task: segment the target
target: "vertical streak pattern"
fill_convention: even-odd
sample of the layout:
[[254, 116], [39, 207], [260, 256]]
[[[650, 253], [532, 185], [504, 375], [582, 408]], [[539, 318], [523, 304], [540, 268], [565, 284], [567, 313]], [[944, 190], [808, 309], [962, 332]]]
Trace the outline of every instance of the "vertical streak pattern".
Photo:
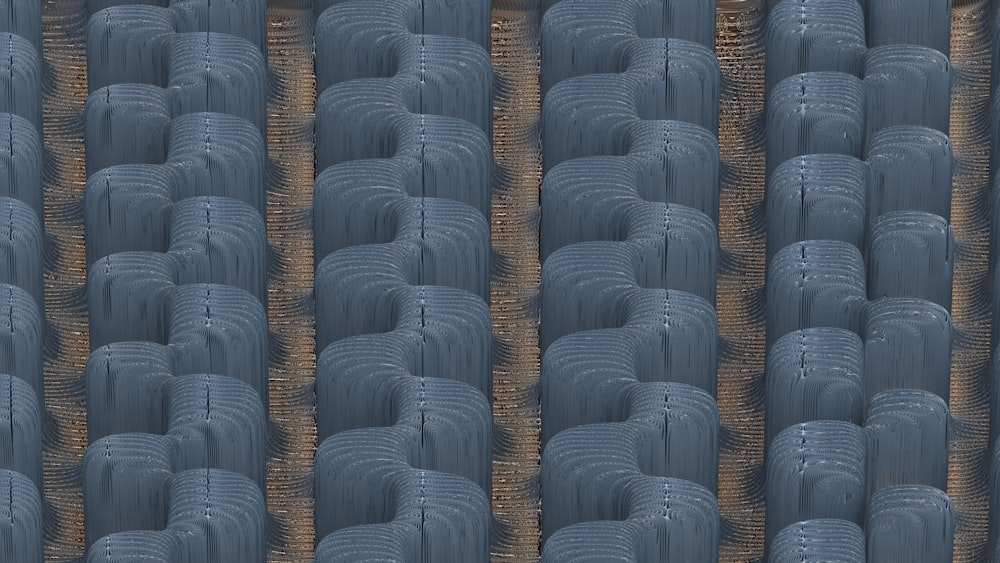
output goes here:
[[538, 388], [540, 365], [538, 342], [538, 318], [535, 306], [540, 283], [540, 266], [538, 250], [537, 212], [542, 174], [541, 152], [538, 136], [540, 105], [539, 65], [540, 61], [537, 2], [503, 2], [493, 11], [492, 60], [495, 75], [494, 134], [495, 181], [492, 208], [492, 244], [497, 257], [492, 272], [491, 305], [495, 334], [500, 342], [494, 373], [494, 421], [497, 436], [493, 465], [493, 508], [499, 524], [492, 550], [494, 561], [538, 561], [540, 535], [539, 516], [538, 473], [540, 465], [540, 423]]
[[84, 540], [80, 463], [87, 444], [83, 375], [89, 353], [89, 338], [85, 290], [87, 275], [83, 234], [82, 197], [86, 178], [82, 112], [88, 95], [86, 55], [84, 31], [87, 13], [86, 0], [61, 0], [43, 3], [43, 44], [46, 75], [43, 85], [43, 121], [46, 156], [44, 178], [44, 203], [46, 232], [48, 239], [45, 276], [46, 326], [46, 352], [44, 375], [47, 415], [47, 446], [43, 455], [45, 494], [50, 511], [45, 550], [46, 560], [63, 561], [83, 556]]
[[956, 422], [950, 450], [948, 493], [962, 517], [957, 519], [954, 549], [954, 562], [986, 561], [987, 514], [989, 454], [989, 414], [990, 308], [988, 283], [990, 182], [989, 177], [989, 126], [991, 17], [989, 0], [956, 0], [952, 11], [951, 60], [953, 70], [950, 137], [953, 146], [955, 167], [953, 177], [951, 223], [955, 233], [956, 249], [951, 313], [956, 335], [952, 357], [950, 410]]
[[764, 36], [765, 6], [759, 1], [718, 0], [717, 53], [723, 77], [723, 89], [720, 104], [719, 142], [722, 164], [719, 223], [719, 236], [722, 253], [718, 278], [717, 307], [721, 342], [718, 381], [718, 404], [723, 430], [721, 438], [718, 499], [722, 516], [732, 526], [721, 537], [720, 561], [757, 560], [763, 556], [764, 542], [762, 477], [764, 434], [762, 393], [765, 357], [764, 326], [765, 234], [763, 216], [765, 156], [763, 132], [764, 92]]
[[268, 238], [274, 257], [269, 284], [268, 308], [270, 329], [277, 345], [272, 347], [270, 374], [270, 414], [278, 444], [268, 462], [267, 487], [268, 510], [278, 522], [280, 538], [270, 545], [268, 561], [312, 561], [314, 545], [313, 494], [309, 485], [316, 448], [316, 426], [312, 388], [315, 372], [315, 329], [312, 293], [314, 280], [313, 239], [311, 220], [312, 196], [315, 176], [312, 128], [316, 97], [313, 58], [313, 27], [312, 2], [307, 0], [286, 0], [268, 3], [268, 54], [270, 82], [268, 112], [268, 148], [271, 161], [268, 180], [267, 223]]

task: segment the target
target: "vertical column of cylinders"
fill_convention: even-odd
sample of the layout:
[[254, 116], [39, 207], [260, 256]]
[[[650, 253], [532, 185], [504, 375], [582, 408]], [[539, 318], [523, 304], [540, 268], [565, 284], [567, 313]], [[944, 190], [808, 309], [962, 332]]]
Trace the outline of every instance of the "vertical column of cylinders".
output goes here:
[[[541, 196], [540, 248], [542, 263], [541, 352], [542, 470], [541, 474], [543, 561], [568, 561], [587, 556], [624, 556], [636, 561], [676, 560], [713, 561], [719, 557], [718, 458], [720, 424], [717, 404], [718, 325], [714, 308], [718, 259], [719, 151], [717, 140], [720, 72], [714, 53], [715, 2], [616, 2], [588, 0], [544, 3], [542, 26], [543, 157], [545, 174]], [[654, 556], [653, 535], [652, 529], [668, 551]]]
[[[767, 542], [771, 561], [782, 561], [802, 551], [800, 542], [829, 530], [841, 530], [850, 541], [816, 552], [885, 554], [917, 537], [950, 539], [919, 555], [919, 561], [950, 561], [954, 511], [946, 495], [950, 416], [948, 410], [952, 330], [950, 316], [954, 235], [948, 223], [951, 197], [952, 152], [948, 137], [951, 72], [947, 57], [949, 2], [930, 3], [926, 12], [907, 10], [908, 27], [886, 15], [902, 8], [887, 4], [785, 0], [770, 6], [767, 72], [768, 120], [768, 364], [766, 377], [767, 461]], [[943, 515], [931, 525], [871, 525], [909, 502], [920, 502], [930, 489], [942, 497]], [[809, 478], [799, 483], [786, 482], [806, 447], [816, 468], [844, 481], [844, 487], [813, 489]], [[849, 464], [840, 461], [847, 435], [863, 446]], [[807, 436], [820, 431], [810, 445], [785, 433]], [[843, 511], [845, 498], [859, 501], [848, 514]], [[830, 433], [844, 436], [829, 442]]]
[[493, 331], [489, 307], [492, 146], [492, 83], [489, 2], [388, 1], [375, 12], [368, 1], [315, 2], [317, 103], [314, 207], [317, 361], [316, 381], [318, 449], [315, 462], [317, 561], [327, 562], [372, 559], [487, 562], [490, 558], [492, 465]]
[[265, 227], [266, 110], [265, 1], [177, 1], [156, 5], [92, 1], [86, 39], [91, 93], [84, 111], [88, 177], [84, 198], [92, 356], [85, 371], [90, 445], [83, 460], [84, 508], [89, 562], [129, 559], [264, 561], [266, 556], [265, 473], [268, 417], [267, 241]]

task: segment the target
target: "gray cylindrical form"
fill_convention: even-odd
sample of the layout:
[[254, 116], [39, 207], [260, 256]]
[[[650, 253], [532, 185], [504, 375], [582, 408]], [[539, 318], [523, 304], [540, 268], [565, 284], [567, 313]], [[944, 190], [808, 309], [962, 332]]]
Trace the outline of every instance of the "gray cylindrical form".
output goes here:
[[167, 433], [167, 418], [164, 397], [174, 377], [173, 353], [169, 346], [147, 342], [123, 342], [104, 346], [94, 351], [88, 360], [85, 373], [88, 423], [88, 440], [92, 443], [101, 438], [115, 434], [131, 432], [162, 434]]
[[170, 485], [177, 453], [175, 441], [168, 437], [145, 434], [119, 434], [97, 440], [87, 450], [82, 460], [83, 496], [83, 508], [87, 546], [100, 538], [112, 533], [134, 530], [159, 530], [166, 527]]
[[[699, 499], [691, 504], [679, 500], [677, 506], [704, 510], [710, 507], [717, 509], [714, 495], [706, 487], [681, 479], [646, 475], [645, 459], [642, 433], [635, 424], [598, 424], [575, 427], [558, 433], [546, 446], [543, 452], [541, 480], [540, 484], [543, 504], [549, 508], [542, 516], [542, 538], [544, 543], [559, 531], [576, 524], [598, 520], [630, 520], [648, 508], [642, 499], [658, 503], [662, 512], [665, 503], [671, 507], [669, 496], [672, 482]], [[712, 533], [713, 517], [705, 518], [691, 514], [691, 546], [700, 546], [695, 552], [710, 552], [716, 548], [717, 535]]]
[[627, 511], [628, 517], [624, 520], [617, 514], [606, 520], [582, 522], [565, 527], [555, 532], [545, 541], [542, 552], [542, 561], [546, 563], [558, 563], [566, 561], [610, 561], [615, 559], [639, 562], [664, 561], [717, 561], [719, 556], [719, 530], [721, 523], [717, 501], [706, 489], [682, 480], [645, 477], [631, 483], [617, 484], [615, 488], [621, 492], [621, 505], [614, 512]]
[[628, 417], [639, 404], [632, 402], [647, 393], [657, 394], [655, 384], [686, 384], [701, 390], [707, 398], [715, 399], [716, 391], [716, 351], [711, 342], [717, 338], [717, 326], [714, 313], [705, 303], [694, 300], [684, 303], [675, 291], [665, 301], [654, 295], [647, 302], [653, 312], [657, 304], [671, 308], [667, 316], [646, 315], [638, 316], [635, 323], [620, 329], [592, 330], [570, 334], [559, 339], [546, 350], [542, 360], [541, 406], [548, 414], [542, 418], [542, 444], [563, 429], [579, 425], [622, 420]]
[[832, 519], [813, 519], [792, 524], [780, 531], [773, 539], [768, 560], [769, 563], [795, 563], [860, 562], [865, 561], [865, 534], [856, 523], [844, 520]]
[[42, 2], [38, 0], [1, 0], [0, 5], [0, 27], [0, 31], [13, 33], [27, 39], [40, 54], [43, 50], [42, 37]]
[[39, 217], [29, 205], [21, 201], [5, 197], [0, 197], [0, 282], [18, 287], [28, 292], [38, 305], [40, 310], [44, 310], [44, 289], [43, 284], [44, 256], [44, 242], [42, 228]]
[[354, 563], [360, 561], [376, 561], [382, 559], [393, 561], [412, 561], [421, 559], [419, 542], [415, 537], [416, 531], [411, 527], [404, 524], [397, 525], [389, 524], [367, 526], [365, 529], [353, 528], [328, 535], [317, 543], [315, 554], [315, 563]]
[[[316, 535], [325, 541], [358, 546], [363, 551], [372, 543], [371, 534], [381, 528], [394, 525], [412, 530], [403, 541], [407, 552], [414, 553], [421, 545], [425, 557], [438, 561], [467, 561], [471, 563], [484, 563], [489, 560], [490, 499], [481, 488], [467, 479], [443, 472], [419, 470], [411, 466], [410, 435], [388, 428], [367, 428], [343, 432], [325, 440], [317, 450], [315, 475], [316, 513]], [[339, 539], [326, 538], [334, 533]]]
[[864, 401], [864, 354], [862, 342], [858, 335], [848, 330], [831, 328], [809, 328], [790, 333], [780, 338], [768, 351], [765, 379], [765, 450], [781, 431], [796, 424], [820, 420], [840, 420], [859, 425], [863, 423]]
[[767, 100], [767, 152], [766, 179], [782, 163], [793, 157], [810, 154], [833, 153], [860, 157], [863, 153], [866, 97], [864, 85], [856, 76], [840, 72], [807, 72], [784, 79], [775, 86]]
[[[479, 211], [465, 204], [445, 199], [408, 197], [401, 186], [379, 187], [379, 177], [358, 177], [355, 183], [335, 172], [342, 167], [338, 165], [329, 169], [318, 182], [314, 199], [315, 258], [320, 265], [333, 251], [340, 251], [337, 268], [344, 268], [361, 254], [371, 261], [375, 255], [399, 257], [401, 270], [405, 270], [419, 264], [409, 281], [414, 284], [443, 285], [467, 290], [486, 300], [489, 296], [490, 259], [491, 247], [489, 222]], [[350, 247], [391, 243], [394, 249], [356, 248]]]
[[43, 193], [43, 150], [41, 133], [26, 118], [3, 112], [0, 116], [0, 195], [22, 201], [30, 207], [38, 217], [39, 224], [44, 222]]
[[[663, 272], [668, 275], [685, 273], [706, 268], [709, 277], [693, 276], [693, 279], [707, 280], [714, 277], [718, 227], [707, 213], [679, 203], [660, 203], [671, 195], [643, 185], [643, 166], [637, 160], [614, 157], [594, 157], [567, 161], [547, 173], [542, 185], [539, 253], [543, 263], [554, 251], [572, 244], [594, 240], [617, 241], [631, 241], [660, 248], [670, 247], [674, 236], [685, 243], [678, 248], [693, 247], [698, 240], [704, 241], [699, 260], [692, 255], [680, 261], [686, 266], [679, 272]], [[714, 303], [714, 290], [707, 294], [691, 286], [674, 288], [701, 294]], [[707, 205], [715, 205], [710, 199], [702, 200]], [[678, 144], [675, 148], [684, 151], [683, 145]], [[662, 260], [652, 260], [659, 265]]]
[[[591, 75], [565, 81], [556, 86], [545, 99], [542, 117], [545, 174], [566, 161], [586, 157], [615, 156], [635, 163], [645, 175], [637, 177], [637, 184], [647, 200], [682, 204], [700, 210], [715, 220], [718, 206], [719, 150], [718, 140], [714, 133], [701, 125], [674, 120], [650, 119], [639, 111], [645, 108], [634, 100], [642, 92], [636, 92], [638, 77], [611, 75]], [[690, 108], [691, 112], [698, 113], [697, 108]]]
[[766, 466], [766, 541], [768, 549], [778, 532], [794, 522], [819, 518], [835, 518], [861, 524], [865, 505], [865, 432], [856, 425], [839, 421], [815, 421], [792, 426], [779, 433], [770, 446]]
[[714, 304], [715, 294], [718, 244], [715, 226], [701, 213], [683, 206], [648, 203], [634, 206], [617, 215], [605, 218], [605, 231], [613, 229], [613, 219], [618, 218], [619, 232], [606, 237], [612, 241], [627, 238], [621, 242], [584, 242], [564, 247], [552, 254], [566, 270], [562, 275], [571, 275], [571, 268], [586, 268], [598, 257], [609, 262], [596, 266], [609, 274], [630, 278], [636, 286], [651, 289], [670, 289], [689, 292]]
[[28, 292], [15, 286], [0, 283], [0, 373], [12, 374], [28, 383], [34, 391], [40, 405], [43, 405], [44, 390], [43, 381], [43, 318], [40, 306]]
[[[596, 12], [608, 14], [607, 19], [599, 19], [599, 23], [616, 30], [625, 28], [642, 37], [673, 37], [701, 43], [714, 50], [716, 37], [715, 32], [716, 2], [712, 0], [693, 2], [670, 0], [657, 0], [650, 2], [639, 0], [598, 0], [567, 2], [560, 0], [541, 0], [537, 3], [543, 15], [547, 15], [552, 8], [563, 9], [564, 18], [579, 22], [579, 16], [572, 18], [576, 13], [585, 15]], [[613, 26], [606, 24], [609, 20], [619, 25]], [[511, 2], [501, 3], [509, 6]], [[577, 10], [572, 10], [575, 3]]]
[[918, 484], [932, 486], [943, 490], [947, 486], [950, 418], [948, 407], [941, 398], [926, 391], [907, 389], [880, 392], [869, 401], [865, 428], [868, 438], [867, 470], [868, 496], [888, 486]]
[[173, 115], [180, 115], [198, 112], [216, 112], [240, 117], [252, 123], [262, 134], [266, 132], [267, 96], [267, 84], [266, 65], [262, 52], [250, 42], [244, 39], [223, 33], [205, 33], [193, 32], [176, 34], [171, 37], [168, 49], [167, 70], [169, 81], [166, 87], [171, 96]]
[[857, 331], [862, 310], [867, 302], [864, 261], [860, 251], [851, 244], [841, 241], [818, 240], [792, 244], [777, 252], [771, 262], [767, 275], [767, 342], [769, 346], [786, 334], [796, 330], [818, 327], [832, 327]]
[[231, 377], [215, 375], [189, 375], [174, 379], [169, 388], [166, 409], [168, 413], [169, 436], [178, 441], [177, 467], [188, 469], [208, 468], [221, 469], [247, 476], [255, 482], [262, 492], [266, 491], [265, 472], [267, 429], [267, 414], [256, 391], [244, 382]]
[[946, 309], [928, 301], [913, 299], [881, 299], [872, 302], [865, 308], [862, 324], [862, 337], [865, 342], [865, 381], [866, 395], [869, 399], [881, 391], [895, 389], [923, 389], [941, 397], [947, 403], [950, 392], [950, 380], [952, 337], [952, 320]]
[[955, 246], [955, 233], [945, 218], [928, 213], [915, 211], [898, 211], [880, 215], [872, 226], [870, 236], [868, 258], [868, 294], [871, 299], [894, 297], [924, 299], [950, 309], [951, 305]]
[[184, 198], [172, 210], [169, 254], [175, 259], [178, 284], [197, 283], [212, 283], [233, 286], [252, 293], [266, 308], [267, 298], [267, 245], [265, 221], [258, 211], [248, 204], [234, 199], [217, 197]]
[[87, 263], [89, 268], [99, 259], [119, 252], [138, 251], [165, 252], [169, 246], [170, 215], [174, 199], [174, 177], [169, 167], [150, 164], [110, 166], [90, 176], [84, 189], [84, 222]]
[[89, 96], [84, 108], [84, 141], [86, 148], [87, 174], [91, 175], [106, 167], [124, 164], [162, 164], [167, 155], [165, 133], [172, 116], [168, 93], [160, 87], [140, 84], [117, 84], [96, 90]]
[[44, 485], [42, 474], [42, 418], [44, 413], [41, 398], [36, 396], [30, 385], [18, 377], [0, 373], [0, 469], [14, 471], [30, 479], [42, 494]]
[[321, 172], [334, 165], [360, 159], [388, 159], [411, 166], [417, 177], [414, 196], [441, 197], [466, 203], [489, 215], [492, 156], [491, 140], [484, 131], [468, 121], [444, 116], [411, 114], [406, 103], [406, 97], [416, 93], [410, 87], [415, 80], [385, 81], [359, 80], [336, 85], [326, 90], [317, 101], [316, 132], [317, 170]]
[[362, 246], [335, 252], [322, 262], [317, 270], [317, 350], [319, 354], [330, 344], [343, 338], [377, 332], [402, 331], [423, 334], [425, 365], [444, 370], [439, 377], [464, 380], [484, 390], [483, 381], [491, 381], [490, 371], [492, 348], [492, 323], [489, 309], [483, 299], [467, 291], [449, 287], [410, 285], [420, 282], [407, 276], [407, 271], [398, 264], [403, 261], [393, 254], [366, 252]]
[[7, 32], [0, 32], [0, 51], [6, 52], [8, 56], [0, 57], [0, 112], [15, 114], [28, 120], [39, 133], [43, 130], [42, 115], [42, 82], [43, 70], [41, 53], [29, 39]]
[[167, 344], [166, 320], [163, 310], [164, 301], [176, 285], [176, 275], [173, 262], [168, 255], [144, 252], [129, 252], [111, 255], [98, 260], [89, 270], [87, 287], [91, 350], [113, 342], [136, 341], [146, 341]]
[[860, 76], [866, 46], [864, 13], [857, 0], [783, 0], [768, 11], [767, 22], [765, 93], [770, 92], [772, 88], [782, 80], [799, 73], [817, 71], [838, 71]]
[[955, 527], [954, 507], [950, 498], [942, 491], [932, 487], [917, 485], [904, 485], [886, 488], [874, 494], [869, 503], [867, 522], [867, 560], [874, 562], [897, 563], [946, 563], [952, 561]]
[[212, 32], [236, 36], [247, 40], [266, 56], [267, 46], [267, 0], [171, 0], [170, 5], [171, 10], [175, 15], [178, 32]]
[[882, 129], [874, 134], [868, 145], [867, 161], [871, 171], [869, 198], [868, 221], [870, 225], [882, 214], [897, 211], [922, 211], [946, 218], [950, 218], [953, 168], [953, 153], [950, 141], [945, 133], [922, 126], [895, 126]]
[[173, 563], [182, 558], [184, 549], [182, 537], [169, 531], [138, 531], [115, 533], [99, 539], [88, 548], [86, 563], [122, 563], [136, 559], [146, 563]]
[[119, 5], [136, 4], [145, 4], [163, 7], [167, 7], [171, 0], [86, 0], [87, 10], [91, 15], [103, 9]]
[[876, 0], [866, 0], [867, 34], [869, 47], [899, 44], [922, 45], [936, 49], [947, 55], [949, 51], [951, 38], [952, 0], [917, 0], [903, 5], [893, 2], [880, 2]]
[[43, 563], [43, 503], [37, 487], [30, 479], [14, 471], [0, 470], [0, 560], [22, 563]]
[[191, 563], [211, 563], [215, 561], [241, 561], [249, 563], [265, 563], [267, 554], [267, 524], [266, 505], [262, 492], [252, 480], [242, 475], [217, 469], [197, 469], [177, 473], [172, 480], [169, 495], [170, 502], [167, 517], [167, 530], [183, 533], [186, 553]]
[[[717, 489], [719, 424], [718, 411], [713, 398], [703, 391], [684, 384], [670, 383], [631, 384], [613, 392], [625, 403], [611, 406], [606, 413], [587, 412], [574, 414], [572, 406], [551, 412], [551, 416], [565, 419], [546, 426], [547, 434], [558, 431], [546, 444], [561, 444], [558, 464], [570, 467], [575, 463], [581, 467], [590, 464], [595, 466], [602, 465], [602, 456], [632, 470], [648, 475], [683, 479], [703, 486], [714, 494]], [[575, 451], [566, 445], [574, 443]]]
[[320, 17], [332, 7], [336, 6], [332, 17], [345, 19], [354, 23], [361, 23], [363, 27], [379, 29], [377, 23], [385, 27], [379, 30], [384, 33], [386, 28], [394, 32], [406, 32], [410, 33], [462, 37], [478, 44], [487, 50], [490, 45], [490, 3], [485, 0], [478, 0], [456, 4], [445, 0], [428, 0], [418, 3], [392, 1], [376, 13], [372, 11], [369, 3], [364, 0], [313, 0], [314, 16]]
[[268, 406], [268, 351], [269, 337], [266, 311], [258, 300], [247, 292], [233, 287], [214, 284], [193, 284], [176, 288], [169, 296], [166, 313], [169, 329], [169, 342], [175, 353], [175, 369], [178, 374], [199, 374], [208, 373], [229, 376], [245, 382], [258, 393], [266, 410]]
[[175, 16], [173, 10], [147, 5], [122, 5], [108, 8], [95, 13], [89, 19], [86, 29], [86, 42], [88, 85], [90, 92], [115, 84], [147, 84], [161, 87], [167, 85], [168, 80], [165, 64], [165, 53], [169, 39], [175, 32]]
[[236, 116], [219, 113], [192, 113], [175, 118], [170, 123], [166, 141], [168, 149], [166, 164], [175, 176], [175, 200], [198, 196], [220, 196], [233, 198], [251, 204], [263, 217], [266, 212], [266, 180], [267, 152], [263, 133], [250, 122]]
[[819, 154], [796, 157], [781, 163], [772, 174], [767, 186], [766, 202], [767, 210], [767, 258], [768, 264], [778, 251], [793, 243], [811, 240], [841, 240], [862, 249], [866, 248], [869, 167], [866, 163], [852, 156], [835, 154]]
[[[631, 327], [641, 332], [648, 331], [653, 342], [663, 339], [660, 347], [648, 350], [642, 356], [641, 373], [651, 374], [648, 380], [682, 382], [704, 389], [714, 395], [717, 364], [717, 319], [711, 304], [699, 297], [681, 291], [638, 288], [630, 271], [623, 271], [621, 255], [628, 251], [613, 244], [583, 243], [556, 251], [543, 266], [542, 304], [540, 337], [543, 353], [560, 338], [576, 332]], [[585, 250], [586, 261], [581, 261], [581, 253]], [[667, 377], [681, 379], [661, 379], [665, 373]]]
[[923, 126], [943, 132], [949, 131], [952, 69], [948, 58], [938, 50], [914, 45], [889, 45], [870, 49], [867, 54], [863, 79], [866, 96], [865, 125], [865, 138], [868, 143], [877, 132], [886, 127], [905, 125]]
[[[379, 27], [376, 21], [368, 22], [371, 28], [359, 26], [358, 22], [342, 18], [345, 10], [335, 8], [317, 21], [317, 92], [323, 93], [332, 86], [353, 80], [364, 79], [372, 84], [392, 85], [403, 93], [401, 110], [417, 114], [429, 114], [459, 118], [476, 125], [489, 136], [492, 132], [491, 96], [493, 79], [489, 53], [477, 44], [460, 38], [434, 35], [413, 35]], [[366, 10], [362, 18], [374, 20], [386, 15]], [[355, 12], [361, 5], [350, 8]]]
[[492, 438], [492, 424], [490, 404], [483, 392], [467, 383], [441, 378], [439, 373], [421, 373], [419, 345], [409, 335], [366, 335], [340, 341], [328, 347], [320, 357], [316, 381], [318, 438], [320, 442], [340, 432], [369, 427], [393, 427], [399, 432], [411, 436], [414, 450], [422, 468], [460, 475], [473, 481], [485, 490], [490, 490]]

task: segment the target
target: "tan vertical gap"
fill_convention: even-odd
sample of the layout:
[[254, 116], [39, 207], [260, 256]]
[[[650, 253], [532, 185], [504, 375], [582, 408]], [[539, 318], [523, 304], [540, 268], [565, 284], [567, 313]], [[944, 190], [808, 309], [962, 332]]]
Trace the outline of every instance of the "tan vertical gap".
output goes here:
[[989, 276], [988, 270], [990, 185], [989, 178], [991, 32], [990, 2], [986, 0], [955, 1], [953, 10], [950, 57], [953, 71], [950, 131], [955, 163], [950, 221], [955, 232], [956, 248], [951, 312], [956, 335], [953, 346], [950, 395], [950, 409], [954, 419], [949, 468], [948, 492], [955, 504], [957, 514], [954, 559], [957, 563], [988, 560], [986, 552], [989, 460], [990, 325]]
[[759, 560], [763, 555], [764, 526], [763, 481], [763, 412], [762, 397], [765, 354], [764, 330], [765, 230], [763, 211], [764, 187], [764, 65], [763, 24], [765, 16], [762, 1], [718, 0], [717, 51], [723, 76], [719, 137], [722, 163], [719, 230], [720, 242], [723, 252], [718, 279], [717, 308], [721, 340], [718, 384], [718, 404], [725, 433], [720, 441], [719, 502], [724, 520], [721, 561]]
[[44, 139], [46, 155], [44, 181], [45, 226], [47, 240], [45, 277], [46, 357], [44, 367], [44, 388], [47, 417], [45, 424], [46, 446], [43, 456], [47, 522], [52, 524], [46, 531], [45, 556], [48, 561], [64, 561], [83, 556], [84, 550], [81, 463], [88, 442], [82, 373], [89, 355], [89, 330], [86, 301], [86, 269], [82, 214], [83, 191], [86, 179], [82, 113], [88, 95], [86, 51], [84, 37], [87, 9], [85, 0], [61, 0], [43, 3], [43, 54], [46, 71], [43, 99]]
[[316, 423], [312, 391], [316, 362], [315, 349], [314, 312], [311, 304], [314, 279], [313, 239], [311, 219], [313, 186], [315, 177], [312, 129], [316, 98], [313, 55], [313, 30], [312, 3], [308, 1], [269, 2], [268, 17], [268, 53], [269, 75], [268, 132], [269, 168], [267, 208], [267, 233], [273, 256], [268, 288], [268, 311], [272, 342], [270, 376], [270, 415], [273, 423], [272, 434], [280, 444], [272, 453], [267, 465], [267, 491], [268, 509], [276, 525], [272, 531], [268, 561], [304, 562], [313, 560], [314, 546], [313, 495], [310, 483], [316, 446]]
[[493, 547], [493, 561], [529, 562], [538, 560], [540, 535], [538, 481], [540, 462], [540, 421], [537, 386], [539, 379], [538, 315], [534, 307], [539, 292], [540, 276], [537, 217], [542, 170], [538, 128], [540, 113], [538, 9], [494, 9], [492, 15], [492, 58], [494, 73], [494, 153], [496, 169], [492, 207], [492, 239], [494, 254], [499, 256], [492, 269], [491, 307], [496, 337], [502, 343], [495, 363], [493, 409], [497, 437], [493, 465], [493, 509], [499, 523]]

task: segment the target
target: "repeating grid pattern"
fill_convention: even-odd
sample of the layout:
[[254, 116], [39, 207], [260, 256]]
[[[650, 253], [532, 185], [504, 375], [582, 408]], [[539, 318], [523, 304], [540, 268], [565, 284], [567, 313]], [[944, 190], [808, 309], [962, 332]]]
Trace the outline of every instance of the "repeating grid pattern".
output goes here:
[[0, 91], [0, 323], [0, 419], [8, 430], [0, 443], [0, 559], [16, 561], [603, 561], [1000, 561], [997, 306], [998, 10], [990, 0], [887, 2], [852, 0], [378, 0], [0, 0]]
[[388, 2], [377, 12], [366, 2], [349, 1], [317, 6], [316, 40], [317, 116], [315, 126], [317, 175], [313, 207], [316, 274], [316, 403], [318, 445], [314, 473], [316, 561], [355, 561], [385, 557], [398, 560], [487, 561], [490, 555], [493, 424], [493, 326], [488, 304], [491, 266], [490, 212], [492, 173], [492, 74], [489, 52], [489, 10], [486, 3]]
[[228, 559], [258, 561], [266, 557], [267, 531], [265, 467], [269, 398], [267, 298], [266, 179], [266, 107], [265, 2], [175, 2], [166, 7], [111, 3], [93, 7], [87, 26], [87, 62], [90, 96], [84, 108], [84, 138], [89, 178], [84, 193], [84, 224], [89, 267], [87, 288], [92, 353], [85, 373], [90, 443], [82, 465], [84, 517], [88, 561], [107, 561], [142, 557], [197, 561]]

